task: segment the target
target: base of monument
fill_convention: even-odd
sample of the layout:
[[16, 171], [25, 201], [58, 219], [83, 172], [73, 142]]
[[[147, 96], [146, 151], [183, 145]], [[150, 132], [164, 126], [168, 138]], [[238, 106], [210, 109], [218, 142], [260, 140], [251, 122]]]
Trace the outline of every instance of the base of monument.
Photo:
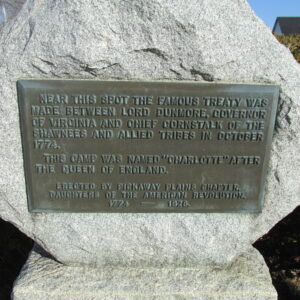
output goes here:
[[237, 259], [229, 266], [222, 268], [216, 265], [195, 268], [187, 267], [180, 268], [176, 267], [148, 268], [106, 267], [97, 268], [65, 266], [52, 259], [45, 257], [33, 250], [28, 260], [15, 283], [11, 299], [18, 300], [39, 299], [64, 300], [80, 299], [89, 300], [99, 299], [103, 300], [110, 299], [165, 299], [230, 300], [262, 299], [273, 300], [277, 299], [277, 293], [272, 285], [269, 273], [262, 258], [255, 249]]

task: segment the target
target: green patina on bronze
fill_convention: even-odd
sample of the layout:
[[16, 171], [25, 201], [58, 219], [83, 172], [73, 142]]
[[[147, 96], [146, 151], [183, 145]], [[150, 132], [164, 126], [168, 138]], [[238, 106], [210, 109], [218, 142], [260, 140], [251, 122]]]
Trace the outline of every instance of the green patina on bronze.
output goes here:
[[224, 84], [189, 82], [143, 82], [119, 81], [50, 80], [19, 80], [17, 86], [29, 212], [163, 212], [167, 213], [190, 212], [260, 212], [262, 207], [264, 186], [278, 100], [279, 87], [272, 85], [235, 84]]

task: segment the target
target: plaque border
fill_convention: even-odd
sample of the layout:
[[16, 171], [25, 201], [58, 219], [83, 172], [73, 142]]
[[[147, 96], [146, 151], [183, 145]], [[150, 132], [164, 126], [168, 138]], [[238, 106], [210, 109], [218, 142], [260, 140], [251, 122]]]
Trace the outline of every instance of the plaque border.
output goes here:
[[[16, 81], [19, 116], [19, 123], [23, 156], [23, 161], [25, 180], [27, 203], [29, 213], [50, 213], [93, 214], [111, 213], [116, 214], [151, 214], [155, 213], [160, 214], [229, 214], [256, 214], [261, 212], [263, 208], [266, 185], [266, 179], [268, 175], [268, 168], [270, 161], [272, 142], [279, 101], [280, 86], [275, 84], [227, 82], [205, 82], [181, 80], [182, 81], [170, 81], [166, 80], [162, 81], [154, 80], [119, 80], [63, 79], [49, 79], [21, 78]], [[215, 210], [211, 211], [207, 210], [189, 211], [185, 210], [169, 211], [154, 210], [146, 211], [118, 211], [114, 210], [110, 211], [105, 210], [97, 211], [87, 210], [89, 211], [73, 211], [62, 209], [44, 209], [32, 208], [32, 188], [33, 184], [31, 176], [30, 154], [25, 145], [29, 134], [26, 130], [26, 121], [24, 105], [21, 104], [26, 100], [25, 90], [32, 88], [36, 88], [36, 84], [42, 85], [52, 83], [49, 85], [58, 84], [64, 86], [68, 82], [72, 82], [73, 84], [85, 82], [90, 83], [112, 83], [125, 84], [129, 83], [133, 84], [148, 85], [156, 84], [161, 85], [165, 84], [169, 86], [174, 85], [189, 84], [193, 86], [224, 86], [257, 87], [269, 89], [269, 92], [273, 94], [272, 101], [272, 109], [270, 110], [269, 129], [266, 136], [265, 157], [261, 173], [261, 178], [260, 182], [261, 186], [258, 196], [258, 204], [257, 209], [253, 210]]]

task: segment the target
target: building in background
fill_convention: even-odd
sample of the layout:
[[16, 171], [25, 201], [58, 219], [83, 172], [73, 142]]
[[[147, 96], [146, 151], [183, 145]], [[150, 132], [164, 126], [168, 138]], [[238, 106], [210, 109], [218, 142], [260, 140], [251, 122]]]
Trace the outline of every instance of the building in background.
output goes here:
[[300, 17], [277, 17], [272, 32], [277, 35], [281, 35], [281, 34], [285, 35], [296, 34], [300, 34]]

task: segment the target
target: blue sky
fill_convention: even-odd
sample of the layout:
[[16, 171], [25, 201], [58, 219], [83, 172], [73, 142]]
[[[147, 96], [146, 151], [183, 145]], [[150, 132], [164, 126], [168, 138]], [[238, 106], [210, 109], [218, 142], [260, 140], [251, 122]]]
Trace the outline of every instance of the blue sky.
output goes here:
[[272, 29], [277, 16], [295, 16], [300, 17], [300, 0], [247, 0], [250, 5], [255, 12], [258, 17], [259, 17]]

